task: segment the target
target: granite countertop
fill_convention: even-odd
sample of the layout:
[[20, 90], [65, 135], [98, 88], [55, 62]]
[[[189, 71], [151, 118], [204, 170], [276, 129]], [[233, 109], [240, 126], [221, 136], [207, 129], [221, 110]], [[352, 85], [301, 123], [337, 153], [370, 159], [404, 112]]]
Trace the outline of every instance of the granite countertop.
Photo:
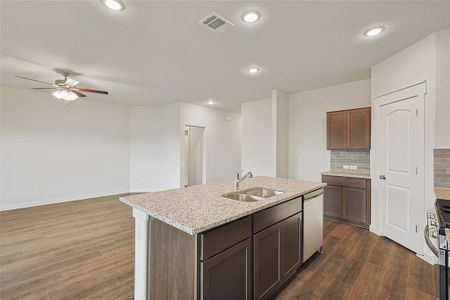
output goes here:
[[450, 188], [436, 188], [434, 189], [435, 193], [436, 199], [446, 200], [450, 200]]
[[240, 183], [241, 190], [257, 186], [285, 191], [285, 193], [258, 201], [254, 202], [245, 202], [237, 201], [222, 197], [222, 195], [234, 191], [234, 183], [230, 181], [209, 184], [136, 195], [121, 197], [120, 201], [135, 208], [143, 211], [155, 218], [173, 226], [189, 234], [196, 234], [229, 222], [283, 202], [320, 188], [327, 186], [324, 183], [301, 181], [290, 179], [266, 177], [256, 177], [246, 179]]
[[332, 176], [349, 177], [354, 178], [371, 179], [370, 174], [368, 173], [357, 172], [341, 171], [325, 171], [327, 172], [323, 172], [322, 175]]

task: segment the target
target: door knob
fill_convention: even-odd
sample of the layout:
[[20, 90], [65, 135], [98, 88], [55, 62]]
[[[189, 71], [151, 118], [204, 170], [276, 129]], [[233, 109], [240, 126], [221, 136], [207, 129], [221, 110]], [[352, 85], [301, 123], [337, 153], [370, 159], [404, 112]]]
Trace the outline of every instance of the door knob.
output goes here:
[[386, 176], [385, 175], [381, 175], [378, 177], [382, 180], [386, 180]]

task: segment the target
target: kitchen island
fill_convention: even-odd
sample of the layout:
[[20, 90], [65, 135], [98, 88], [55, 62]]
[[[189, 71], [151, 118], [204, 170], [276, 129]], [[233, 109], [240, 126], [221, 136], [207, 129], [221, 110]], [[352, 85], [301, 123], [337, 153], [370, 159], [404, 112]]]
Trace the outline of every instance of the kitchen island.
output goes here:
[[302, 262], [302, 246], [303, 202], [302, 195], [322, 188], [327, 184], [268, 177], [255, 177], [242, 181], [240, 190], [244, 191], [254, 187], [261, 187], [284, 192], [281, 194], [251, 202], [230, 199], [222, 196], [234, 191], [233, 181], [223, 182], [124, 197], [119, 200], [132, 207], [135, 220], [135, 299], [211, 299], [220, 296], [226, 298], [263, 298], [271, 295], [295, 272]]

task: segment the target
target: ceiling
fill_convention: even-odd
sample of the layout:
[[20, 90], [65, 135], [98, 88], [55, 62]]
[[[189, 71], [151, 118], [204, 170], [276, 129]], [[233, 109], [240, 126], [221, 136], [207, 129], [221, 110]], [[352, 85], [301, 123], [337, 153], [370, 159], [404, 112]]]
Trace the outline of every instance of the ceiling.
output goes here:
[[[369, 78], [371, 66], [432, 32], [450, 27], [450, 2], [446, 1], [316, 2], [208, 2], [204, 1], [158, 2], [124, 0], [127, 8], [121, 12], [108, 11], [99, 1], [1, 1], [1, 85], [25, 88], [41, 86], [36, 83], [15, 78], [14, 75], [27, 76], [46, 81], [52, 81], [58, 77], [55, 70], [67, 69], [77, 73], [74, 77], [86, 87], [110, 90], [110, 96], [90, 95], [87, 101], [108, 101], [129, 104], [159, 104], [180, 101], [206, 105], [208, 98], [214, 98], [216, 107], [240, 111], [240, 103], [269, 97], [273, 88], [294, 92]], [[212, 12], [217, 12], [235, 25], [219, 33], [204, 28], [197, 22]], [[242, 12], [248, 9], [258, 9], [263, 18], [255, 24], [243, 23], [240, 18]], [[375, 25], [384, 25], [387, 29], [381, 37], [369, 39], [364, 37], [361, 32]], [[245, 68], [257, 64], [262, 70], [256, 77], [245, 73]]]

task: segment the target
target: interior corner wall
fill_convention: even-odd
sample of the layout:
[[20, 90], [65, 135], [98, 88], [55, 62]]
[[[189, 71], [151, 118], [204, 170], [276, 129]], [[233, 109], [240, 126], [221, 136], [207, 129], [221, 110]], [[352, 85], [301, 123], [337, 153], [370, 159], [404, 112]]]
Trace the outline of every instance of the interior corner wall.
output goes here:
[[[433, 209], [435, 198], [434, 194], [433, 151], [434, 146], [447, 145], [450, 138], [448, 134], [450, 126], [448, 121], [449, 105], [448, 91], [449, 65], [449, 31], [442, 33], [435, 33], [428, 36], [372, 67], [372, 98], [422, 82], [426, 81], [425, 108], [425, 139], [424, 143], [425, 159], [425, 167], [424, 174], [425, 182], [424, 209], [421, 227], [425, 226], [425, 210]], [[373, 231], [377, 232], [380, 227], [379, 214], [379, 206], [372, 205], [372, 223]], [[377, 182], [372, 182], [372, 201], [376, 202], [380, 194], [380, 188]], [[371, 157], [371, 165], [380, 163], [374, 159], [376, 153], [372, 150]], [[432, 256], [424, 240], [423, 244], [424, 252]]]
[[273, 89], [272, 94], [272, 128], [274, 135], [272, 139], [276, 142], [273, 144], [273, 161], [275, 161], [275, 171], [276, 177], [287, 178], [289, 177], [289, 167], [288, 162], [289, 144], [288, 140], [289, 132], [289, 97], [287, 93], [280, 90]]
[[161, 106], [133, 106], [130, 110], [130, 154], [129, 158], [130, 166], [130, 192], [151, 192], [180, 187], [180, 155], [180, 105], [177, 103]]
[[371, 83], [369, 79], [349, 83], [316, 89], [303, 92], [293, 93], [289, 95], [289, 177], [301, 180], [317, 181], [321, 182], [321, 173], [330, 170], [330, 152], [327, 148], [327, 143], [326, 112], [331, 111], [365, 107], [370, 107], [370, 99]]
[[241, 136], [242, 158], [242, 168], [248, 171], [252, 171], [254, 176], [276, 176], [276, 166], [273, 157], [273, 150], [272, 146], [274, 142], [272, 139], [274, 135], [273, 130], [272, 98], [268, 98], [260, 100], [243, 103], [241, 106]]
[[1, 190], [0, 209], [3, 210], [34, 206], [129, 192], [129, 126], [129, 108], [122, 105], [85, 100], [76, 101], [68, 105], [56, 100], [47, 93], [1, 86], [0, 100], [1, 110]]
[[[180, 104], [180, 115], [178, 131], [180, 136], [179, 140], [179, 144], [184, 146], [184, 130], [186, 125], [204, 127], [205, 159], [204, 157], [205, 167], [205, 175], [206, 183], [225, 180], [233, 180], [235, 172], [241, 170], [241, 153], [240, 130], [241, 114], [224, 110], [181, 102]], [[181, 184], [186, 182], [186, 169], [184, 157], [186, 151], [185, 147], [181, 147], [179, 154], [179, 158], [181, 161], [180, 180]]]
[[435, 148], [450, 148], [450, 28], [436, 33], [436, 109], [436, 115]]
[[[422, 82], [426, 82], [425, 108], [425, 139], [424, 143], [425, 147], [425, 209], [433, 209], [434, 196], [433, 187], [433, 149], [435, 145], [436, 110], [436, 35], [432, 34], [388, 58], [372, 67], [371, 73], [372, 89], [372, 99], [378, 96], [405, 88]], [[373, 166], [379, 162], [375, 160], [375, 153], [373, 149], [371, 152], [371, 169], [376, 169]], [[373, 182], [373, 187], [372, 192], [375, 200], [378, 191], [376, 182]], [[373, 223], [376, 225], [377, 216], [373, 215]], [[371, 127], [375, 126], [373, 118]], [[376, 215], [377, 209], [373, 209]]]

